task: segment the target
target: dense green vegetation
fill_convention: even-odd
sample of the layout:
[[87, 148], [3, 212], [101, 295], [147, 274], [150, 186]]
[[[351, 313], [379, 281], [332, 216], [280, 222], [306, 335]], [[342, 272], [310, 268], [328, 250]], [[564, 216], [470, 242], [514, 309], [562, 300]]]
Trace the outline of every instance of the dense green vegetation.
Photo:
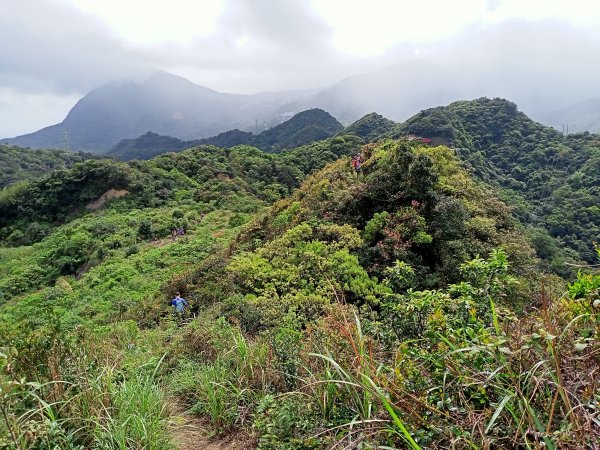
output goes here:
[[[0, 196], [0, 445], [12, 449], [175, 448], [190, 416], [199, 416], [214, 435], [245, 434], [245, 446], [265, 449], [370, 448], [448, 449], [521, 448], [574, 449], [592, 447], [600, 438], [596, 414], [600, 405], [600, 276], [592, 267], [584, 268], [570, 284], [545, 272], [534, 250], [544, 233], [531, 234], [496, 193], [508, 192], [487, 165], [465, 167], [468, 145], [453, 143], [457, 150], [400, 139], [364, 144], [381, 131], [390, 132], [390, 122], [371, 114], [353, 132], [271, 155], [246, 145], [225, 149], [205, 145], [141, 162], [86, 161], [36, 180], [5, 189]], [[183, 318], [172, 315], [168, 300], [179, 290], [190, 304]], [[588, 158], [581, 163], [580, 186], [593, 186], [598, 178]], [[590, 149], [592, 135], [569, 140], [573, 148]], [[352, 168], [349, 157], [360, 151], [363, 161], [360, 173]], [[576, 204], [564, 203], [564, 214], [579, 214]], [[172, 229], [184, 228], [185, 234], [172, 240]]]
[[600, 179], [597, 174], [600, 167], [600, 136], [587, 133], [563, 136], [555, 130], [532, 121], [517, 109], [516, 105], [505, 100], [483, 98], [475, 101], [465, 101], [423, 111], [399, 126], [391, 135], [397, 137], [412, 134], [446, 141], [458, 150], [459, 157], [468, 163], [476, 177], [502, 189], [502, 198], [513, 207], [518, 218], [534, 227], [532, 231], [535, 246], [539, 255], [549, 260], [552, 270], [561, 271], [565, 262], [586, 261], [592, 264], [595, 260], [593, 243], [600, 235], [600, 211], [597, 200], [600, 195]]
[[45, 177], [27, 184], [19, 184], [0, 191], [0, 242], [12, 245], [26, 245], [40, 240], [54, 227], [82, 214], [94, 206], [93, 201], [110, 190], [126, 191], [128, 204], [140, 208], [187, 200], [206, 202], [212, 208], [220, 208], [223, 202], [233, 202], [252, 207], [255, 201], [248, 201], [248, 196], [268, 202], [274, 201], [286, 195], [297, 186], [304, 175], [319, 168], [343, 155], [350, 154], [357, 149], [361, 141], [353, 136], [341, 136], [283, 153], [279, 155], [270, 155], [252, 147], [243, 146], [230, 149], [220, 149], [208, 146], [197, 147], [180, 153], [164, 155], [147, 162], [132, 162], [128, 164], [106, 160], [94, 160], [76, 164], [71, 169], [56, 171]]
[[230, 148], [242, 145], [252, 146], [268, 152], [279, 152], [285, 149], [291, 149], [328, 138], [343, 130], [343, 126], [333, 117], [325, 111], [318, 109], [313, 109], [297, 113], [290, 119], [280, 124], [256, 134], [235, 129], [221, 133], [213, 137], [191, 141], [186, 141], [149, 132], [136, 139], [130, 139], [122, 140], [109, 151], [107, 155], [120, 160], [149, 159], [169, 151], [178, 151], [188, 148], [201, 145], [211, 145], [222, 148]]
[[25, 149], [10, 145], [0, 144], [0, 189], [13, 183], [30, 181], [47, 173], [53, 170], [68, 168], [77, 162], [92, 158], [94, 156], [83, 153], [75, 153], [59, 150], [43, 150]]

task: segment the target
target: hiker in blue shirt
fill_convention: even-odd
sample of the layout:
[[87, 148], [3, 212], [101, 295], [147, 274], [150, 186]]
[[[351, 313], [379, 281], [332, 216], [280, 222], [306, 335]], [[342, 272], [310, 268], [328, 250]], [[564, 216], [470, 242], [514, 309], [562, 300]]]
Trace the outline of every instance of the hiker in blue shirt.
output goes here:
[[188, 305], [187, 301], [181, 297], [179, 292], [177, 292], [175, 297], [171, 300], [171, 304], [173, 307], [174, 312], [177, 314], [181, 317], [183, 314], [185, 309]]

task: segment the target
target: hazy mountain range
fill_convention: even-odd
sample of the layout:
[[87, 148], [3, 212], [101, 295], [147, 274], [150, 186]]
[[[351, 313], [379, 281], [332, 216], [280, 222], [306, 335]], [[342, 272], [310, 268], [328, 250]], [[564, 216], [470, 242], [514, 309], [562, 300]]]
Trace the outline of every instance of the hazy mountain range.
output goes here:
[[587, 131], [598, 133], [600, 130], [600, 99], [596, 98], [583, 101], [564, 108], [549, 112], [536, 115], [535, 118], [543, 123], [554, 127], [562, 131], [563, 129], [569, 133]]
[[[289, 119], [296, 113], [313, 108], [320, 108], [327, 111], [343, 124], [348, 125], [371, 111], [376, 111], [391, 119], [398, 121], [405, 120], [417, 111], [457, 100], [485, 95], [485, 86], [478, 83], [470, 87], [467, 80], [460, 85], [452, 82], [447, 72], [426, 63], [415, 62], [400, 65], [376, 72], [349, 77], [328, 88], [318, 91], [290, 91], [245, 95], [221, 93], [195, 84], [181, 77], [164, 72], [157, 72], [145, 79], [113, 82], [93, 90], [77, 102], [62, 122], [25, 135], [0, 140], [4, 143], [36, 148], [67, 148], [98, 153], [106, 153], [123, 139], [134, 139], [148, 132], [170, 136], [185, 141], [204, 139], [232, 130], [257, 134]], [[551, 113], [540, 109], [531, 115], [542, 122], [562, 130], [562, 124], [569, 123], [569, 131], [600, 131], [600, 100], [589, 100]], [[533, 108], [534, 102], [529, 102], [529, 109]]]

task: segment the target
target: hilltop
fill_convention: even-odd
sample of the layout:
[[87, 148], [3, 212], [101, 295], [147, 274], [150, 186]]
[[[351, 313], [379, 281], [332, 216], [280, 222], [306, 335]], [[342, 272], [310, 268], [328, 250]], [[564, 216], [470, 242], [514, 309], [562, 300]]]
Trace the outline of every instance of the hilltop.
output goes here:
[[[383, 135], [398, 138], [411, 134], [432, 139], [434, 145], [441, 143], [452, 146], [477, 178], [499, 188], [503, 199], [512, 207], [521, 221], [543, 230], [548, 230], [555, 239], [548, 239], [544, 232], [532, 232], [538, 254], [552, 261], [554, 271], [564, 266], [564, 261], [573, 262], [580, 259], [593, 263], [596, 257], [592, 244], [600, 234], [600, 212], [597, 207], [597, 199], [600, 194], [600, 183], [597, 175], [600, 158], [600, 136], [587, 133], [564, 136], [556, 130], [533, 121], [517, 108], [515, 104], [506, 100], [481, 98], [473, 101], [462, 101], [422, 111]], [[566, 248], [568, 253], [562, 253], [560, 248]]]
[[376, 141], [394, 129], [397, 124], [393, 121], [386, 118], [376, 113], [370, 113], [361, 118], [347, 127], [344, 132], [348, 134], [359, 136], [367, 142], [372, 142]]

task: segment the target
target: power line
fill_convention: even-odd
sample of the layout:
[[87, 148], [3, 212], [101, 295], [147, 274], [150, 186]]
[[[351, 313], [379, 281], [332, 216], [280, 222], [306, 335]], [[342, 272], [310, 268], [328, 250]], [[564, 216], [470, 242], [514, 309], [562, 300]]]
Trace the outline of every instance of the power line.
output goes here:
[[64, 147], [65, 151], [69, 152], [71, 151], [69, 141], [68, 134], [67, 130], [63, 131], [63, 135]]

